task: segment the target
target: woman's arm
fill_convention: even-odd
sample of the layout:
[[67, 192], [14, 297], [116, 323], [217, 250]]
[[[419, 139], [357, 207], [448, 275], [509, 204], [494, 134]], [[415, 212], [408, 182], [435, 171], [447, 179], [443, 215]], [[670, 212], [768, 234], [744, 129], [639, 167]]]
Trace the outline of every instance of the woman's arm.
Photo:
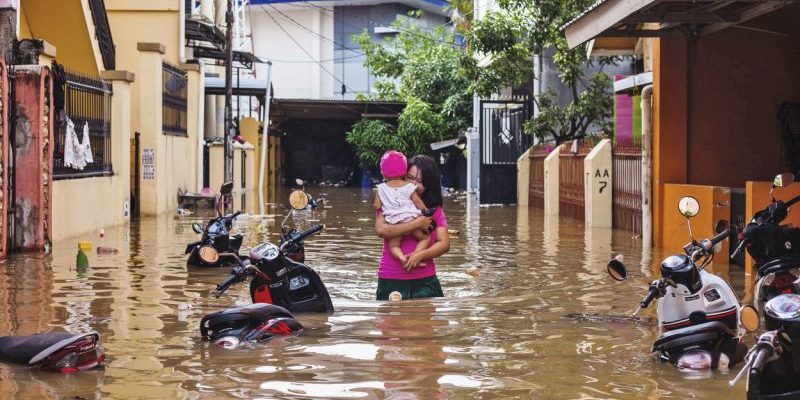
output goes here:
[[418, 229], [424, 229], [431, 225], [431, 218], [423, 216], [409, 222], [404, 223], [392, 224], [386, 223], [383, 213], [378, 212], [376, 216], [375, 228], [376, 234], [380, 237], [387, 239], [409, 235], [414, 231]]
[[435, 232], [437, 236], [435, 243], [423, 251], [413, 253], [409, 257], [404, 267], [407, 271], [417, 266], [424, 260], [429, 260], [440, 256], [448, 252], [450, 247], [449, 234], [446, 227], [437, 227]]

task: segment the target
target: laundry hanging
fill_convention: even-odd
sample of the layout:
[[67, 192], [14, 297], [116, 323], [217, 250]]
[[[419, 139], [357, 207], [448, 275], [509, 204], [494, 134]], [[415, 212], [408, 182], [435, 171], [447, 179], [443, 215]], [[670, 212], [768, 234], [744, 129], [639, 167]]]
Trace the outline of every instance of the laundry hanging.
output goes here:
[[88, 122], [84, 123], [82, 143], [79, 139], [72, 119], [66, 118], [67, 126], [64, 144], [64, 166], [73, 168], [79, 170], [83, 170], [86, 165], [93, 162], [89, 132]]

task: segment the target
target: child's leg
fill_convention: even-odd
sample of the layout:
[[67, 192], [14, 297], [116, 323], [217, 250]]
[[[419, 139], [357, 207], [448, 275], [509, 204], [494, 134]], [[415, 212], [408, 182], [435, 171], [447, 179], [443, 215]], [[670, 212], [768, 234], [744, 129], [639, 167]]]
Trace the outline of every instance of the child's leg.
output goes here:
[[424, 251], [429, 245], [430, 238], [430, 234], [427, 230], [421, 229], [417, 229], [412, 233], [414, 237], [418, 242], [414, 252]]
[[404, 255], [400, 246], [402, 241], [402, 237], [395, 237], [397, 238], [392, 238], [388, 240], [388, 244], [390, 252], [392, 255], [403, 263], [407, 262], [407, 257]]

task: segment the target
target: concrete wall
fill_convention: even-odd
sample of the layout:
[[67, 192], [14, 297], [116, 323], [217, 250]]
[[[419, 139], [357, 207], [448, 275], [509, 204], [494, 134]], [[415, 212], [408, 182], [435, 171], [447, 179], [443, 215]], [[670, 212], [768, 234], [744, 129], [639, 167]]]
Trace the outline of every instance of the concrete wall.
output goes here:
[[[730, 28], [688, 44], [688, 163], [688, 183], [711, 184], [743, 188], [746, 180], [769, 180], [778, 173], [786, 171], [788, 165], [783, 155], [782, 133], [777, 116], [780, 104], [784, 101], [800, 102], [800, 27], [796, 24], [800, 17], [800, 5], [792, 5], [748, 23], [748, 26], [780, 32], [786, 36]], [[713, 151], [724, 143], [724, 151]]]
[[612, 146], [610, 139], [602, 139], [584, 159], [585, 216], [585, 223], [587, 227], [598, 228], [611, 228], [613, 223], [612, 202], [613, 184]]
[[544, 164], [544, 211], [545, 215], [559, 215], [559, 206], [560, 156], [559, 158], [561, 146], [557, 146], [545, 159]]
[[530, 179], [530, 154], [533, 149], [529, 149], [519, 157], [517, 161], [517, 205], [520, 207], [528, 207], [529, 203]]
[[747, 22], [749, 26], [767, 31], [757, 31], [731, 28], [691, 41], [683, 39], [659, 39], [653, 47], [654, 98], [653, 171], [654, 243], [664, 245], [663, 232], [665, 228], [660, 209], [670, 206], [664, 203], [663, 185], [667, 183], [684, 183], [744, 187], [747, 180], [767, 180], [788, 169], [777, 113], [782, 101], [800, 101], [800, 27], [795, 22], [800, 16], [800, 5], [794, 4]]
[[[276, 98], [330, 98], [336, 85], [332, 76], [324, 71], [333, 72], [334, 45], [329, 41], [324, 40], [320, 36], [333, 40], [333, 23], [332, 10], [326, 11], [305, 5], [287, 4], [249, 6], [252, 30], [252, 38], [255, 54], [262, 59], [269, 59], [273, 61], [272, 80]], [[257, 65], [256, 76], [260, 79], [266, 79], [266, 65]], [[276, 25], [270, 15], [276, 20]]]
[[[100, 228], [124, 223], [129, 216], [130, 178], [130, 147], [131, 129], [130, 102], [131, 96], [130, 84], [134, 78], [133, 74], [122, 71], [109, 71], [103, 73], [103, 78], [112, 81], [113, 89], [111, 117], [112, 159], [114, 174], [113, 176], [53, 181], [53, 240], [56, 241], [93, 231]], [[94, 200], [86, 198], [90, 195]]]

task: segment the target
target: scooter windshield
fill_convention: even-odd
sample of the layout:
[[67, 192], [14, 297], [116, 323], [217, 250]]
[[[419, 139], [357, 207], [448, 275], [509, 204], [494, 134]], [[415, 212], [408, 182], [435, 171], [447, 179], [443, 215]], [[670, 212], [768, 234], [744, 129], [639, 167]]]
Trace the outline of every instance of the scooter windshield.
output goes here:
[[207, 233], [210, 236], [215, 236], [223, 234], [225, 234], [226, 229], [224, 225], [221, 221], [215, 221], [215, 222], [211, 224], [208, 228]]

